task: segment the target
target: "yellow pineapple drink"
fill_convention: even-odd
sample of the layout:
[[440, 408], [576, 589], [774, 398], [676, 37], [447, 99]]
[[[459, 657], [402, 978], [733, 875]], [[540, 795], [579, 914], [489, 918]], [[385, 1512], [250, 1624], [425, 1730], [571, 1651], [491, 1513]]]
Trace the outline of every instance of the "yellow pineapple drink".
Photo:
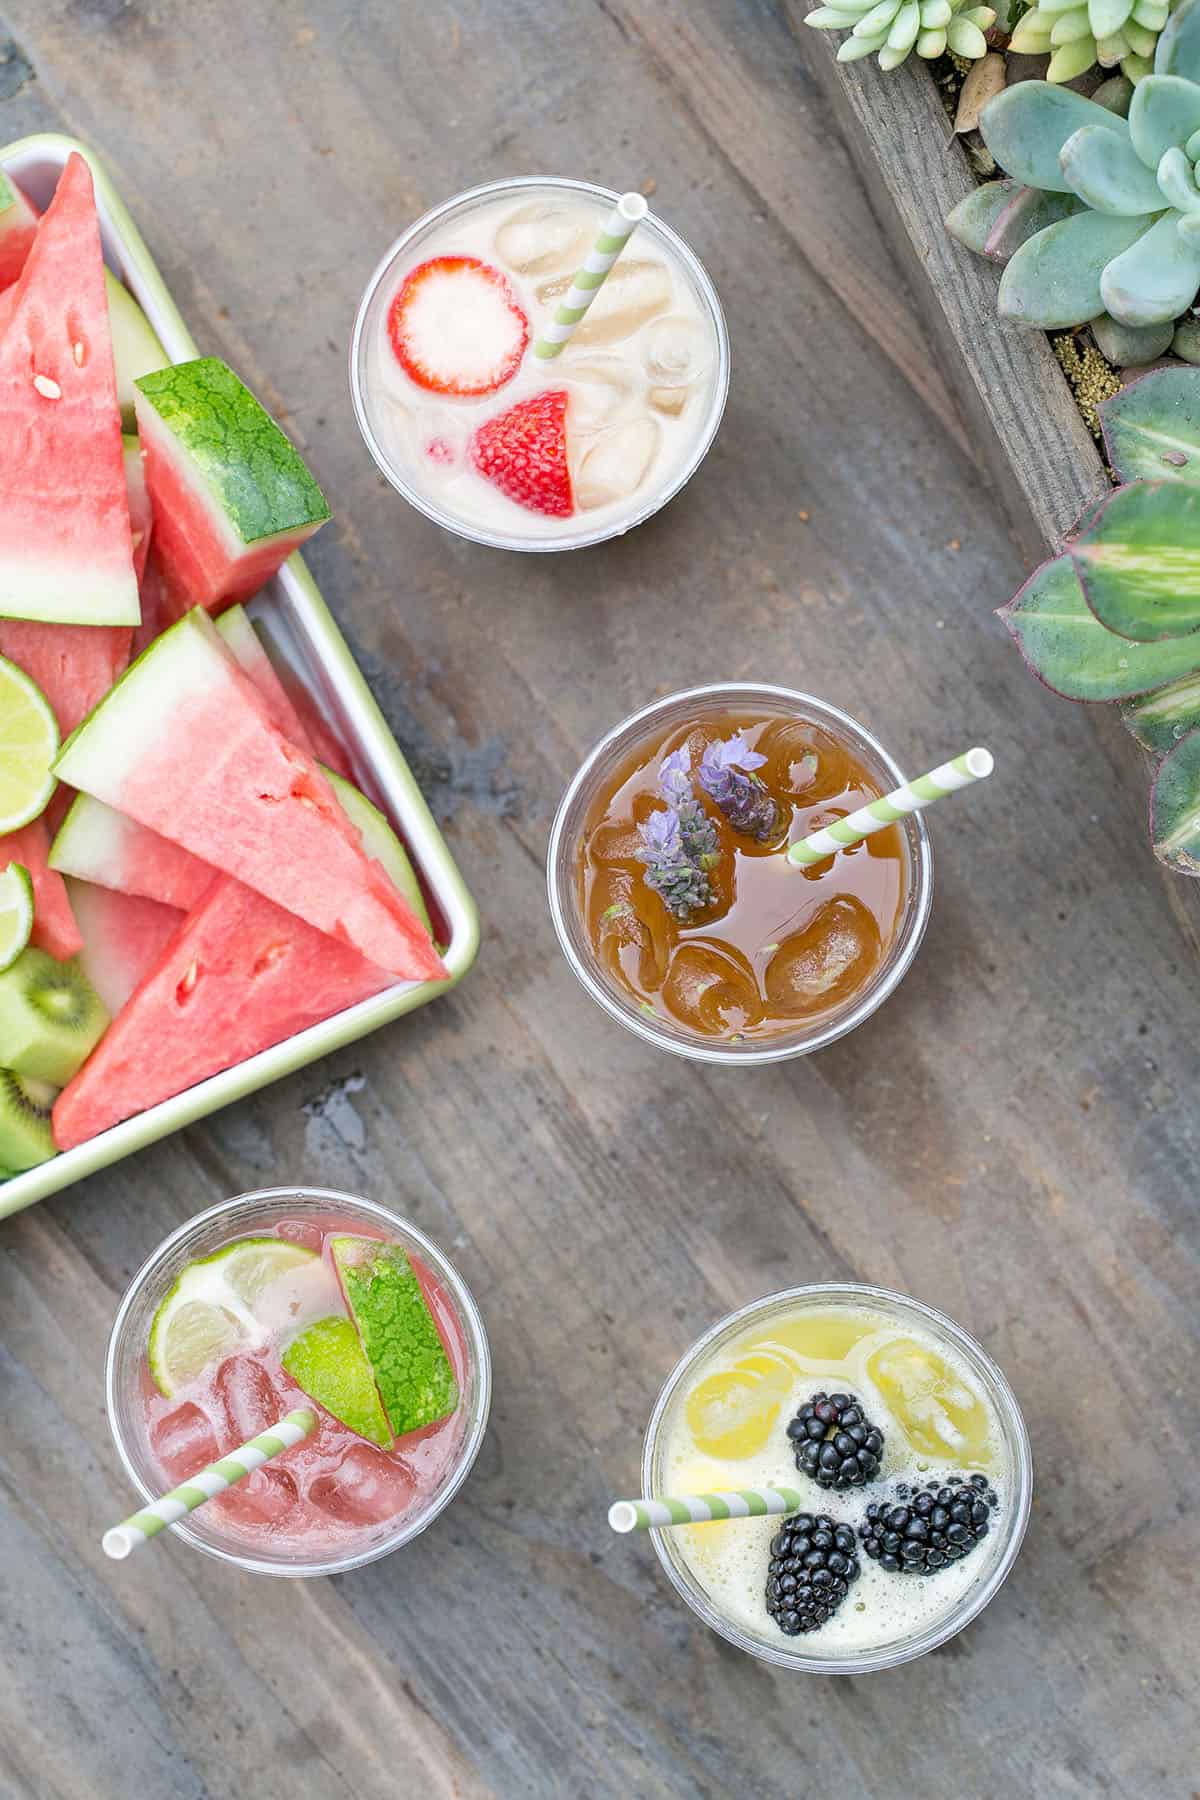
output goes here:
[[742, 1647], [778, 1663], [850, 1671], [888, 1665], [920, 1654], [959, 1630], [990, 1598], [1016, 1555], [1030, 1500], [1029, 1444], [1011, 1390], [978, 1346], [940, 1313], [882, 1290], [819, 1286], [774, 1296], [728, 1319], [689, 1353], [666, 1386], [648, 1431], [643, 1476], [648, 1495], [685, 1495], [782, 1485], [801, 1492], [804, 1511], [787, 1517], [722, 1520], [656, 1532], [656, 1549], [675, 1585], [716, 1629]]

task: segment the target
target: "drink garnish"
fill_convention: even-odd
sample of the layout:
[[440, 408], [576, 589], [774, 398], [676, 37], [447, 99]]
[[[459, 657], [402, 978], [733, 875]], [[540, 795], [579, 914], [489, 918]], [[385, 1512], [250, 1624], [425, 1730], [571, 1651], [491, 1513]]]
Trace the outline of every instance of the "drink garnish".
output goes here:
[[211, 1255], [188, 1263], [162, 1301], [151, 1324], [146, 1357], [156, 1385], [167, 1398], [200, 1375], [207, 1366], [267, 1333], [256, 1315], [266, 1290], [276, 1281], [299, 1270], [315, 1268], [319, 1260], [314, 1252], [298, 1244], [271, 1236], [240, 1239]]
[[659, 774], [660, 790], [678, 815], [682, 840], [687, 854], [697, 868], [707, 871], [717, 866], [719, 859], [717, 828], [695, 796], [690, 777], [690, 763], [687, 749], [683, 748], [672, 753], [661, 764]]
[[725, 815], [734, 829], [765, 843], [777, 835], [781, 827], [780, 808], [763, 783], [753, 772], [766, 763], [766, 758], [749, 747], [742, 732], [737, 732], [729, 739], [715, 741], [706, 747], [699, 769], [699, 784]]
[[801, 1407], [786, 1429], [795, 1447], [796, 1466], [823, 1488], [841, 1490], [874, 1480], [879, 1471], [884, 1447], [884, 1435], [866, 1416], [856, 1396], [839, 1393], [828, 1395], [823, 1390]]
[[400, 1246], [351, 1236], [333, 1238], [332, 1252], [350, 1310], [391, 1428], [398, 1438], [448, 1417], [458, 1404], [458, 1386], [438, 1328], [411, 1262]]
[[433, 257], [414, 268], [402, 283], [389, 312], [388, 333], [395, 356], [415, 384], [435, 393], [474, 397], [494, 393], [516, 374], [529, 340], [529, 322], [507, 280], [497, 268], [472, 255]]
[[316, 1321], [294, 1339], [281, 1358], [283, 1368], [306, 1394], [352, 1431], [387, 1450], [393, 1449], [393, 1435], [384, 1411], [372, 1366], [365, 1354], [353, 1321], [343, 1315], [332, 1315]]
[[643, 879], [662, 899], [670, 911], [681, 920], [686, 920], [692, 913], [711, 904], [712, 890], [707, 873], [697, 867], [688, 855], [684, 844], [678, 810], [670, 806], [657, 809], [638, 827], [641, 846], [634, 854], [648, 866]]
[[765, 1600], [767, 1610], [784, 1634], [792, 1636], [816, 1630], [827, 1622], [848, 1595], [849, 1587], [861, 1574], [853, 1528], [826, 1515], [800, 1513], [788, 1518], [771, 1541]]
[[547, 516], [568, 517], [575, 511], [566, 441], [567, 390], [557, 389], [538, 393], [481, 424], [471, 441], [470, 458], [477, 472], [517, 504]]
[[859, 1526], [859, 1537], [866, 1553], [888, 1571], [929, 1575], [966, 1556], [988, 1533], [991, 1513], [998, 1505], [998, 1496], [983, 1473], [975, 1473], [966, 1481], [955, 1475], [917, 1487], [899, 1484], [892, 1498], [874, 1502], [867, 1507], [866, 1520]]

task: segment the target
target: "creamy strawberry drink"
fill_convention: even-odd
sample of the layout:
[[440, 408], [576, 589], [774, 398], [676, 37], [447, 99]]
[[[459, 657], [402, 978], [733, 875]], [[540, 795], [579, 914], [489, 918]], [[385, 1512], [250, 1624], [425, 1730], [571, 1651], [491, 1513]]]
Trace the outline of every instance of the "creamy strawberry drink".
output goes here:
[[496, 184], [469, 192], [424, 217], [398, 241], [374, 275], [356, 321], [351, 367], [356, 412], [369, 448], [393, 486], [435, 521], [477, 541], [529, 551], [577, 547], [623, 532], [655, 511], [683, 485], [703, 457], [719, 423], [728, 380], [728, 349], [719, 301], [704, 271], [683, 242], [656, 218], [646, 217], [626, 245], [560, 354], [541, 358], [535, 348], [612, 209], [613, 195], [585, 184], [540, 180]]
[[478, 1315], [454, 1273], [425, 1239], [370, 1204], [338, 1195], [279, 1193], [247, 1196], [205, 1214], [165, 1244], [138, 1277], [118, 1316], [109, 1355], [109, 1414], [125, 1463], [143, 1491], [155, 1495], [177, 1486], [301, 1406], [316, 1412], [317, 1426], [306, 1439], [206, 1504], [180, 1530], [201, 1547], [269, 1573], [314, 1573], [367, 1561], [413, 1536], [444, 1505], [471, 1465], [487, 1411], [487, 1354]]

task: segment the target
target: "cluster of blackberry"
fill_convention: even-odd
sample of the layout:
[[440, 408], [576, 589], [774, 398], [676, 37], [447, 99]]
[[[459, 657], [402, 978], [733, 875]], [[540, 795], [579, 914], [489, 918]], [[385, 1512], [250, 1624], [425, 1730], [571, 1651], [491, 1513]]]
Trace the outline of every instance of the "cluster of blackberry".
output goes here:
[[[890, 1497], [871, 1501], [858, 1531], [825, 1515], [798, 1514], [787, 1517], [772, 1541], [765, 1596], [767, 1611], [788, 1636], [814, 1631], [829, 1621], [862, 1571], [857, 1546], [891, 1573], [931, 1575], [967, 1555], [986, 1535], [999, 1498], [983, 1474], [950, 1476], [918, 1486], [899, 1482]], [[802, 1407], [786, 1428], [795, 1448], [796, 1467], [825, 1489], [844, 1490], [874, 1482], [882, 1465], [884, 1434], [869, 1420], [856, 1396], [820, 1392]]]

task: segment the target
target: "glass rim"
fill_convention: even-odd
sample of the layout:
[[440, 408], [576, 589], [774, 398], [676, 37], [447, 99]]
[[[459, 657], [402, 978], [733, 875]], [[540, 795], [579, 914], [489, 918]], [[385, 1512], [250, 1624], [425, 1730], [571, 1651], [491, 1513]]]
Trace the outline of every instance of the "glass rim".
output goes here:
[[426, 1529], [458, 1493], [477, 1458], [489, 1417], [492, 1389], [492, 1368], [490, 1346], [481, 1313], [467, 1285], [435, 1243], [414, 1224], [375, 1202], [347, 1191], [292, 1185], [244, 1192], [208, 1207], [176, 1228], [156, 1246], [131, 1279], [119, 1305], [107, 1342], [104, 1374], [105, 1404], [110, 1429], [123, 1469], [145, 1504], [161, 1496], [147, 1483], [131, 1457], [121, 1426], [116, 1394], [119, 1352], [127, 1319], [139, 1295], [168, 1257], [199, 1229], [248, 1206], [300, 1198], [352, 1206], [410, 1238], [452, 1296], [467, 1328], [467, 1350], [476, 1381], [476, 1399], [454, 1470], [428, 1506], [418, 1509], [397, 1531], [358, 1551], [318, 1561], [290, 1565], [266, 1562], [254, 1556], [208, 1542], [189, 1527], [190, 1515], [166, 1528], [197, 1550], [247, 1572], [294, 1578], [344, 1573], [372, 1562], [404, 1546]]
[[513, 176], [468, 188], [425, 212], [394, 240], [374, 269], [357, 307], [350, 345], [349, 372], [352, 403], [357, 425], [376, 466], [395, 490], [431, 522], [456, 535], [486, 547], [533, 553], [545, 553], [584, 548], [625, 535], [667, 505], [694, 475], [710, 449], [724, 413], [730, 382], [731, 361], [729, 336], [722, 306], [713, 281], [691, 247], [655, 213], [649, 212], [639, 228], [660, 233], [692, 279], [713, 326], [717, 342], [717, 371], [707, 418], [693, 450], [662, 490], [628, 517], [588, 531], [537, 540], [508, 533], [494, 532], [460, 519], [420, 492], [391, 461], [371, 425], [360, 365], [368, 312], [378, 291], [402, 253], [415, 238], [467, 202], [478, 202], [513, 190], [551, 187], [581, 192], [616, 204], [620, 194], [597, 184], [563, 177]]
[[838, 706], [816, 696], [765, 682], [742, 681], [704, 684], [656, 699], [622, 720], [593, 746], [562, 795], [551, 827], [546, 860], [549, 906], [559, 945], [571, 969], [588, 993], [613, 1019], [647, 1043], [690, 1060], [726, 1066], [752, 1066], [787, 1060], [823, 1049], [863, 1023], [890, 997], [908, 972], [924, 938], [932, 908], [934, 858], [932, 844], [921, 812], [912, 813], [905, 822], [917, 840], [915, 850], [910, 848], [911, 918], [904, 941], [868, 984], [856, 1003], [798, 1042], [803, 1024], [792, 1034], [736, 1046], [687, 1041], [669, 1034], [660, 1023], [621, 1001], [576, 949], [569, 932], [564, 898], [558, 876], [568, 814], [584, 786], [619, 742], [666, 710], [684, 704], [745, 695], [786, 703], [790, 709], [815, 709], [814, 723], [832, 722], [862, 744], [878, 759], [898, 787], [906, 778], [893, 757], [868, 729]]
[[915, 1297], [873, 1285], [848, 1282], [802, 1284], [754, 1300], [718, 1320], [679, 1359], [659, 1393], [646, 1428], [641, 1465], [642, 1493], [652, 1495], [654, 1460], [659, 1430], [677, 1388], [715, 1341], [777, 1305], [818, 1296], [855, 1303], [880, 1302], [912, 1310], [945, 1334], [968, 1359], [978, 1363], [994, 1388], [991, 1396], [1016, 1447], [1005, 1546], [988, 1576], [962, 1596], [961, 1602], [907, 1640], [842, 1657], [803, 1656], [751, 1636], [715, 1606], [697, 1580], [694, 1590], [683, 1577], [664, 1543], [670, 1532], [652, 1528], [648, 1533], [657, 1557], [673, 1587], [703, 1622], [734, 1647], [775, 1666], [806, 1674], [861, 1674], [900, 1666], [933, 1651], [957, 1635], [985, 1609], [1010, 1573], [1025, 1536], [1032, 1503], [1033, 1459], [1028, 1430], [1012, 1387], [995, 1361], [972, 1336], [945, 1313]]

